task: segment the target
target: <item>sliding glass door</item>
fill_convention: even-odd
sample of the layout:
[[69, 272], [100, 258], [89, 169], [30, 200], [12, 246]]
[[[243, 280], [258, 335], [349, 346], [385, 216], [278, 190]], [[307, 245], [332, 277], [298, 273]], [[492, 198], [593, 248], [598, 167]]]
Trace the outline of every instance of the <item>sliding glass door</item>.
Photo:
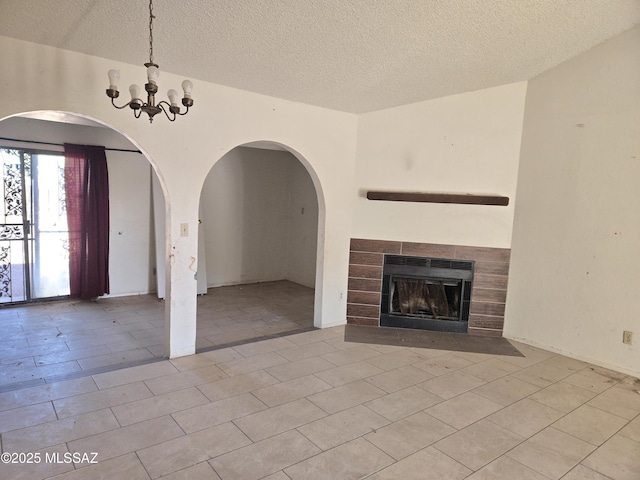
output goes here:
[[35, 152], [17, 149], [0, 149], [0, 167], [3, 173], [2, 192], [2, 214], [0, 220], [0, 304], [27, 302], [40, 299], [69, 295], [68, 254], [68, 232], [65, 207], [64, 180], [64, 156], [60, 154]]

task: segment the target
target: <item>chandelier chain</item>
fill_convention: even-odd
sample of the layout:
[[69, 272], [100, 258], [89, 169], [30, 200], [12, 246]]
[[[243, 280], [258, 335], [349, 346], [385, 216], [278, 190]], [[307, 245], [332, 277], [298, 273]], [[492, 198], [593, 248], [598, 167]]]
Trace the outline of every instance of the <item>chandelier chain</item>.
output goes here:
[[149, 45], [150, 43], [149, 52], [149, 63], [154, 63], [153, 60], [153, 20], [155, 17], [153, 14], [153, 5], [152, 0], [150, 0], [149, 5]]

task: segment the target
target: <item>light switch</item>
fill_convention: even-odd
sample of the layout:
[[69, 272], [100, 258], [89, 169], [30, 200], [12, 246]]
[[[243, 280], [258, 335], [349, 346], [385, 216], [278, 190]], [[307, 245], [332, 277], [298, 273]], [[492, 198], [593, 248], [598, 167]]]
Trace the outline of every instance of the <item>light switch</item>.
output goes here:
[[180, 226], [180, 230], [181, 236], [185, 237], [189, 235], [189, 232], [188, 223], [182, 223]]

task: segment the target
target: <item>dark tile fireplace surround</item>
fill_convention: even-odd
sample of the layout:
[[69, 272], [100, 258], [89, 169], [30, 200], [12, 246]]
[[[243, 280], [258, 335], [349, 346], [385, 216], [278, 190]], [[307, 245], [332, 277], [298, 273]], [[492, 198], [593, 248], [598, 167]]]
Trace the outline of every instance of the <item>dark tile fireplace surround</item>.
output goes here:
[[390, 241], [361, 239], [351, 239], [347, 307], [347, 324], [357, 325], [380, 326], [384, 254], [474, 261], [475, 267], [468, 320], [468, 334], [501, 337], [503, 328], [510, 255], [510, 249]]

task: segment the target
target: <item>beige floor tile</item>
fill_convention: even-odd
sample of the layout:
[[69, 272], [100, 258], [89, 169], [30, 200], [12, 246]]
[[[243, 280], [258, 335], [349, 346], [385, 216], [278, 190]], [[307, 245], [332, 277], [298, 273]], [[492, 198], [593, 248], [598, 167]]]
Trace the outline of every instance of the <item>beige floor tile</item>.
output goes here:
[[488, 420], [524, 437], [527, 438], [532, 436], [562, 417], [564, 413], [538, 402], [528, 399], [523, 399], [487, 417]]
[[597, 393], [601, 393], [615, 385], [618, 381], [610, 377], [611, 376], [601, 374], [594, 370], [595, 369], [586, 368], [563, 379], [562, 382], [568, 383], [575, 386]]
[[[72, 463], [60, 463], [49, 461], [53, 458], [63, 458], [64, 454], [69, 452], [65, 444], [61, 444], [43, 449], [37, 449], [31, 453], [39, 454], [41, 462], [37, 463], [6, 463], [0, 462], [0, 478], [10, 480], [38, 480], [52, 477], [75, 469]], [[10, 451], [5, 448], [5, 452]]]
[[538, 391], [540, 387], [536, 386], [513, 377], [514, 376], [506, 376], [476, 388], [472, 391], [475, 393], [504, 406], [510, 405]]
[[283, 471], [280, 471], [275, 473], [264, 478], [263, 480], [290, 480], [290, 476], [289, 478]]
[[186, 433], [191, 433], [225, 423], [268, 408], [265, 404], [249, 393], [245, 393], [232, 397], [226, 398], [213, 402], [198, 406], [175, 413], [172, 416], [178, 423]]
[[397, 460], [401, 459], [418, 451], [436, 442], [449, 435], [453, 434], [456, 430], [450, 426], [431, 416], [423, 412], [421, 412], [393, 423], [387, 426], [378, 429], [374, 432], [368, 434], [363, 437]]
[[0, 412], [0, 433], [6, 432], [27, 427], [57, 420], [56, 412], [50, 402], [26, 406]]
[[217, 365], [235, 360], [243, 359], [244, 357], [232, 348], [222, 348], [220, 349], [206, 352], [196, 355], [199, 357], [203, 357], [212, 361]]
[[352, 347], [322, 355], [322, 357], [337, 366], [339, 366], [364, 360], [381, 355], [381, 353], [365, 345], [350, 346]]
[[202, 462], [195, 465], [165, 476], [161, 477], [161, 480], [220, 480], [220, 478], [209, 464], [208, 462]]
[[252, 441], [257, 442], [303, 425], [326, 416], [325, 412], [304, 398], [295, 401], [258, 412], [236, 419], [234, 422]]
[[103, 390], [96, 391], [55, 400], [53, 402], [58, 418], [64, 418], [123, 404], [154, 396], [142, 381], [115, 387]]
[[[297, 347], [288, 348], [278, 351], [279, 354], [292, 362], [318, 356], [337, 351], [336, 348], [323, 341], [319, 341], [302, 345], [299, 345], [295, 339], [296, 335], [287, 337], [291, 342], [296, 343]], [[336, 336], [332, 334], [332, 339]], [[306, 332], [309, 333], [316, 333], [315, 332]], [[313, 337], [305, 337], [309, 339]]]
[[624, 418], [630, 420], [640, 414], [640, 388], [636, 386], [626, 388], [620, 384], [609, 389], [592, 399], [588, 404], [592, 406]]
[[471, 470], [439, 451], [433, 448], [426, 448], [394, 464], [367, 478], [371, 480], [395, 480], [399, 479], [408, 480], [457, 480], [465, 478], [471, 473]]
[[249, 445], [226, 454], [218, 456], [209, 462], [222, 480], [257, 480], [316, 455], [321, 451], [301, 434], [294, 430], [269, 438], [257, 443]]
[[[520, 370], [520, 368], [514, 365], [497, 358], [492, 358], [461, 369], [459, 371], [464, 374], [471, 375], [487, 382], [490, 382], [504, 376]], [[456, 355], [460, 355], [458, 352]]]
[[0, 385], [5, 385], [27, 381], [32, 381], [36, 379], [72, 374], [81, 371], [80, 365], [75, 361], [61, 362], [48, 365], [24, 368], [9, 369], [7, 368], [0, 370]]
[[2, 446], [4, 451], [15, 452], [26, 452], [44, 448], [102, 432], [118, 428], [119, 424], [110, 410], [105, 409], [98, 411], [54, 421], [4, 433], [2, 437]]
[[34, 356], [35, 364], [39, 366], [53, 364], [67, 361], [108, 354], [112, 352], [105, 346], [95, 346], [74, 350], [57, 352], [47, 355], [38, 355]]
[[611, 478], [601, 474], [593, 470], [582, 465], [577, 465], [568, 473], [562, 477], [562, 480], [611, 480]]
[[321, 392], [329, 390], [331, 386], [313, 375], [296, 378], [285, 382], [275, 384], [256, 390], [252, 392], [255, 396], [267, 405], [271, 407], [277, 406]]
[[190, 388], [152, 397], [125, 404], [112, 407], [113, 412], [121, 426], [125, 426], [152, 418], [161, 416], [177, 412], [208, 403], [208, 399], [198, 390], [194, 387]]
[[363, 361], [349, 364], [315, 374], [315, 376], [321, 379], [332, 386], [336, 387], [382, 373], [385, 371], [367, 362]]
[[84, 377], [70, 380], [39, 385], [32, 387], [0, 393], [0, 411], [12, 409], [20, 407], [72, 396], [97, 390], [97, 386], [91, 377]]
[[171, 364], [175, 366], [179, 371], [186, 371], [191, 370], [198, 369], [210, 366], [215, 365], [215, 361], [207, 356], [194, 354], [169, 360]]
[[583, 462], [583, 465], [616, 480], [636, 480], [640, 478], [640, 443], [617, 434], [599, 448]]
[[624, 426], [626, 425], [627, 420], [604, 411], [587, 405], [583, 405], [556, 422], [553, 426], [557, 429], [588, 442], [594, 445], [599, 446]]
[[487, 383], [475, 377], [458, 372], [454, 372], [447, 375], [443, 375], [426, 381], [418, 385], [420, 387], [444, 399], [449, 399]]
[[540, 363], [535, 365], [525, 368], [520, 371], [513, 374], [514, 377], [542, 388], [546, 387], [574, 373], [570, 370], [569, 370], [542, 363]]
[[366, 403], [365, 405], [386, 418], [391, 421], [396, 421], [425, 409], [445, 400], [417, 386], [413, 386], [384, 396]]
[[170, 416], [165, 416], [141, 422], [125, 427], [82, 438], [68, 443], [69, 451], [74, 452], [98, 452], [97, 460], [101, 462], [113, 458], [140, 450], [184, 435], [184, 433]]
[[315, 394], [307, 398], [326, 412], [330, 414], [347, 409], [385, 395], [384, 391], [369, 383], [361, 380]]
[[531, 395], [529, 398], [549, 406], [557, 410], [567, 413], [587, 402], [596, 395], [596, 393], [562, 382], [558, 382]]
[[155, 445], [138, 451], [138, 456], [149, 474], [153, 479], [179, 471], [228, 452], [238, 450], [252, 442], [232, 423], [226, 423]]
[[119, 334], [115, 334], [83, 339], [77, 340], [67, 341], [66, 344], [69, 350], [79, 349], [101, 345], [111, 345], [132, 340], [132, 336], [127, 333], [121, 333]]
[[261, 341], [253, 342], [233, 347], [233, 348], [244, 357], [248, 357], [295, 347], [297, 346], [285, 337], [280, 337]]
[[136, 349], [127, 350], [115, 353], [111, 353], [103, 355], [99, 355], [78, 359], [77, 361], [83, 370], [88, 370], [108, 366], [128, 363], [143, 360], [151, 359], [155, 357], [145, 348], [134, 348]]
[[244, 374], [254, 371], [261, 370], [273, 366], [289, 362], [285, 358], [273, 352], [269, 352], [262, 354], [218, 364], [218, 365], [227, 375], [232, 376]]
[[[424, 357], [411, 350], [398, 347], [390, 347], [394, 349], [389, 352], [379, 356], [368, 359], [367, 362], [385, 371], [391, 370], [409, 365], [415, 365], [427, 360]], [[368, 347], [379, 351], [376, 345], [371, 345]]]
[[210, 401], [215, 401], [245, 393], [278, 383], [278, 380], [264, 371], [258, 371], [232, 377], [201, 385], [197, 387]]
[[265, 370], [270, 374], [277, 378], [281, 381], [285, 381], [316, 373], [333, 368], [336, 366], [324, 359], [319, 357], [310, 357], [304, 359], [298, 360], [268, 368]]
[[360, 405], [344, 411], [334, 414], [299, 427], [298, 431], [304, 435], [323, 450], [327, 450], [343, 443], [345, 443], [389, 424], [388, 420], [369, 409], [364, 406]]
[[84, 480], [94, 478], [96, 479], [101, 478], [136, 480], [148, 480], [148, 474], [134, 453], [102, 462], [100, 461], [96, 464], [85, 466], [74, 471], [66, 473], [56, 478], [56, 480]]
[[468, 477], [467, 480], [549, 480], [544, 476], [520, 463], [505, 456], [502, 456], [487, 465]]
[[640, 415], [630, 422], [620, 431], [620, 435], [624, 436], [632, 440], [634, 440], [640, 443]]
[[510, 458], [525, 465], [534, 470], [552, 479], [560, 478], [590, 454], [596, 447], [590, 444], [551, 427], [549, 427], [522, 443], [506, 454]]
[[461, 395], [440, 403], [425, 410], [425, 412], [452, 426], [457, 429], [461, 429], [473, 423], [494, 413], [502, 408], [502, 405], [485, 398], [472, 392], [468, 392]]
[[292, 335], [287, 338], [297, 345], [306, 346], [329, 339], [342, 338], [344, 334], [344, 327], [334, 327], [325, 329], [311, 331]]
[[523, 441], [525, 439], [520, 436], [486, 420], [481, 420], [434, 444], [434, 447], [472, 470], [476, 470], [491, 462]]
[[557, 354], [547, 359], [543, 360], [542, 364], [543, 363], [554, 366], [558, 368], [566, 369], [571, 371], [575, 373], [576, 372], [583, 370], [590, 365], [586, 363], [572, 358]]
[[129, 383], [137, 382], [178, 372], [178, 371], [169, 361], [163, 361], [154, 363], [98, 374], [93, 376], [94, 380], [100, 389], [104, 389]]
[[473, 363], [458, 356], [451, 354], [444, 354], [413, 364], [416, 368], [422, 369], [433, 376], [437, 376], [446, 375], [460, 369], [473, 365]]
[[156, 395], [167, 393], [187, 388], [217, 381], [228, 377], [224, 372], [215, 365], [209, 365], [204, 367], [190, 370], [183, 371], [171, 375], [167, 375], [147, 380], [144, 382], [151, 391]]
[[425, 381], [433, 377], [432, 375], [422, 370], [409, 365], [408, 365], [373, 376], [366, 379], [369, 383], [374, 385], [388, 393], [398, 391]]
[[320, 480], [333, 479], [350, 480], [360, 479], [393, 463], [393, 459], [364, 439], [360, 438], [339, 446], [303, 461], [291, 467], [285, 469], [285, 473], [293, 480]]

